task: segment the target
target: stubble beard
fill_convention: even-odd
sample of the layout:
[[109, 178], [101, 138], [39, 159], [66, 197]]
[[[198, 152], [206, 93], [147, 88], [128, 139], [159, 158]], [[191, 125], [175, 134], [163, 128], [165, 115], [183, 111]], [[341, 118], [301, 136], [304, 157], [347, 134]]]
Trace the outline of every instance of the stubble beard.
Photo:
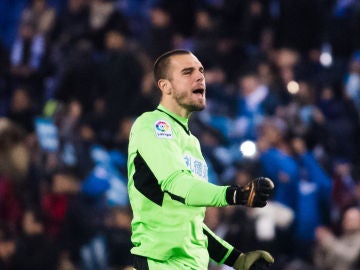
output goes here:
[[204, 97], [204, 102], [196, 102], [189, 100], [188, 102], [187, 99], [191, 99], [184, 95], [176, 95], [175, 98], [176, 102], [182, 107], [186, 109], [187, 111], [191, 112], [195, 112], [204, 110], [206, 106], [206, 100]]

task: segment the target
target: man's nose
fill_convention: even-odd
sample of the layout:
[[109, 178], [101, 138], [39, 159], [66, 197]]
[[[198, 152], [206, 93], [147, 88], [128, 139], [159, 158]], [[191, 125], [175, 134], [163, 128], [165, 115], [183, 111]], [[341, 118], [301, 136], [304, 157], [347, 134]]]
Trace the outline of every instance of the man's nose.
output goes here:
[[204, 73], [203, 73], [199, 71], [196, 76], [198, 77], [196, 78], [198, 82], [199, 81], [203, 81], [205, 78]]

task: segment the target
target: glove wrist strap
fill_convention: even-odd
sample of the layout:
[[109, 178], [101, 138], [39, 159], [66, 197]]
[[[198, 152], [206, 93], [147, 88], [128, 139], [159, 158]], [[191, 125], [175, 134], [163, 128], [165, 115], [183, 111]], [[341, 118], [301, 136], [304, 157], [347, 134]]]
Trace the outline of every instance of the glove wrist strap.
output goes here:
[[229, 205], [233, 205], [237, 204], [236, 201], [237, 190], [237, 186], [233, 185], [231, 186], [229, 186], [226, 191], [226, 200]]

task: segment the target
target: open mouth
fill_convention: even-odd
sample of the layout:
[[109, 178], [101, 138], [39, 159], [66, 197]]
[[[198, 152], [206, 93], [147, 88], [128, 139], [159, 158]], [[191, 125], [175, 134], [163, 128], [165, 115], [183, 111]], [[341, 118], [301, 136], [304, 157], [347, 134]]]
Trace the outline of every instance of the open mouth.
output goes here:
[[195, 94], [199, 94], [203, 96], [205, 92], [205, 89], [201, 88], [200, 88], [193, 90], [194, 95]]

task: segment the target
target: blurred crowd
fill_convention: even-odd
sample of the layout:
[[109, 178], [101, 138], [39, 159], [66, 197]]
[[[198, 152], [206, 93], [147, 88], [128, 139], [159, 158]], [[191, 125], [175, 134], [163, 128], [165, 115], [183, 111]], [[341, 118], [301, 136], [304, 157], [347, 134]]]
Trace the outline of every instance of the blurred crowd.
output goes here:
[[[131, 210], [128, 203], [126, 162], [128, 136], [134, 118], [145, 111], [155, 109], [159, 96], [152, 79], [152, 64], [156, 57], [168, 50], [178, 48], [191, 50], [205, 66], [208, 108], [192, 115], [191, 130], [199, 139], [209, 167], [209, 181], [220, 185], [243, 184], [256, 176], [265, 175], [275, 181], [275, 192], [267, 207], [260, 209], [249, 209], [241, 207], [208, 208], [205, 221], [211, 229], [242, 251], [262, 248], [270, 251], [275, 257], [276, 262], [271, 269], [286, 270], [306, 269], [339, 270], [360, 269], [360, 2], [356, 0], [315, 0], [311, 1], [257, 0], [23, 0], [19, 1], [1, 1], [0, 40], [0, 269], [29, 270], [108, 270], [131, 269], [130, 244]], [[211, 263], [209, 270], [229, 269]]]

